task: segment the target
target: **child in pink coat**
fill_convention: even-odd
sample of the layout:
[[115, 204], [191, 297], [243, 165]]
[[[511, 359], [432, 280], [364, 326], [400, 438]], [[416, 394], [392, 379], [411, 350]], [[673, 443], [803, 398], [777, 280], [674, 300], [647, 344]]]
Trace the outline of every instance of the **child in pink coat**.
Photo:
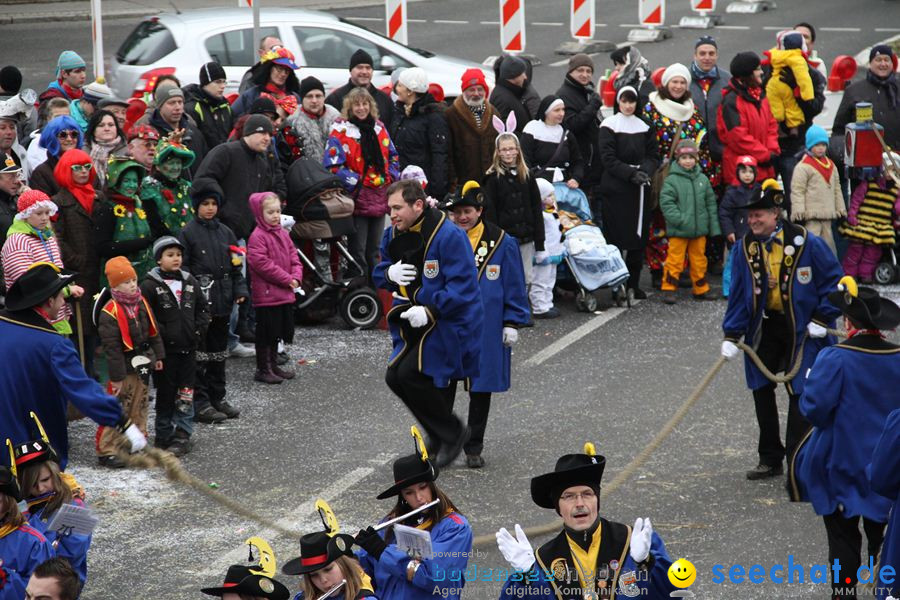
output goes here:
[[257, 224], [249, 238], [247, 248], [247, 262], [250, 274], [252, 303], [256, 313], [256, 346], [257, 370], [254, 379], [264, 383], [275, 384], [294, 377], [294, 372], [280, 369], [276, 362], [278, 341], [292, 343], [294, 329], [293, 306], [295, 299], [294, 290], [299, 288], [303, 274], [297, 252], [288, 234], [281, 226], [281, 202], [277, 195], [271, 192], [250, 194], [249, 204]]

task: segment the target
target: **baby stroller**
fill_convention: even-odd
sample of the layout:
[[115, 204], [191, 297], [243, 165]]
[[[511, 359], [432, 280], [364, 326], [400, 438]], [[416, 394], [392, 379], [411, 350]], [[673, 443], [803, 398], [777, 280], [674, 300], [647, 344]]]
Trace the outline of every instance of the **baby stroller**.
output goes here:
[[375, 290], [371, 288], [361, 266], [347, 250], [344, 236], [353, 231], [353, 201], [344, 194], [340, 179], [313, 160], [302, 158], [293, 163], [287, 173], [288, 202], [284, 212], [297, 220], [290, 233], [301, 262], [304, 266], [304, 276], [300, 286], [304, 293], [299, 296], [295, 308], [296, 317], [303, 322], [320, 322], [338, 313], [351, 328], [368, 329], [376, 326], [382, 317], [382, 307]]
[[594, 224], [590, 209], [583, 195], [568, 194], [564, 184], [554, 184], [561, 224], [564, 230], [565, 260], [566, 268], [559, 277], [565, 278], [571, 276], [578, 288], [575, 300], [578, 311], [593, 312], [597, 307], [597, 299], [592, 293], [599, 289], [607, 288], [612, 290], [613, 298], [617, 306], [621, 306], [624, 301], [630, 309], [631, 303], [625, 287], [629, 274], [618, 248], [607, 243], [599, 227]]

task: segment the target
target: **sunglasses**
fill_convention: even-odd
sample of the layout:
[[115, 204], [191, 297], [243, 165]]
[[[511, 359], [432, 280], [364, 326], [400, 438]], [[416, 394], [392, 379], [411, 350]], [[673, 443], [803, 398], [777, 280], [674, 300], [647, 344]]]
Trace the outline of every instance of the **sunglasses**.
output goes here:
[[86, 163], [84, 164], [75, 164], [70, 167], [73, 172], [78, 172], [89, 171], [93, 167], [92, 163]]
[[57, 139], [67, 139], [65, 138], [74, 139], [78, 139], [78, 132], [70, 130], [65, 130], [67, 131], [62, 131], [57, 134]]

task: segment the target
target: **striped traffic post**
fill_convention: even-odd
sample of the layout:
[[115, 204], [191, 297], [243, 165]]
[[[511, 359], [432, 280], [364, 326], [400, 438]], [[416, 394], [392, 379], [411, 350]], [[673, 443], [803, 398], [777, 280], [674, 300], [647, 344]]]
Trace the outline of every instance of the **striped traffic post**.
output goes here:
[[386, 13], [387, 35], [390, 38], [404, 45], [408, 44], [407, 31], [407, 26], [408, 18], [407, 11], [407, 0], [386, 0]]
[[684, 28], [707, 29], [719, 24], [721, 21], [721, 16], [712, 14], [716, 7], [716, 0], [691, 0], [691, 10], [698, 14], [694, 15], [687, 15], [681, 18], [679, 22], [679, 27]]
[[670, 32], [664, 28], [665, 18], [665, 0], [639, 0], [639, 17], [640, 29], [633, 29], [628, 33], [628, 42], [652, 42], [661, 40], [669, 37]]
[[580, 41], [588, 40], [593, 37], [594, 29], [595, 0], [571, 0], [571, 12], [570, 29], [572, 37]]
[[526, 42], [524, 8], [524, 0], [499, 0], [500, 18], [500, 32], [502, 52], [512, 54], [519, 54], [524, 52]]

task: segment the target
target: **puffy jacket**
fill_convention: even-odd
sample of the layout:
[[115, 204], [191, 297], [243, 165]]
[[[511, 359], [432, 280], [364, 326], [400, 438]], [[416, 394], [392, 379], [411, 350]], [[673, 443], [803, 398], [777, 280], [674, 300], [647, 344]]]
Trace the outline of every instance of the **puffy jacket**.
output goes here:
[[401, 170], [410, 165], [417, 165], [423, 169], [427, 178], [429, 195], [441, 199], [446, 195], [448, 182], [447, 171], [449, 140], [449, 131], [443, 113], [446, 105], [436, 102], [431, 93], [425, 93], [412, 106], [407, 116], [405, 107], [398, 103], [392, 123], [391, 136], [399, 157]]
[[668, 237], [693, 238], [704, 236], [716, 236], [721, 234], [717, 213], [716, 197], [708, 178], [701, 172], [698, 165], [688, 172], [675, 162], [671, 165], [670, 172], [663, 185], [660, 195], [659, 205], [666, 222]]
[[228, 137], [233, 125], [233, 118], [231, 106], [225, 98], [216, 99], [196, 84], [190, 84], [184, 88], [185, 98], [185, 111], [192, 116], [202, 135], [208, 149], [212, 148], [227, 141]]
[[578, 144], [584, 167], [584, 185], [588, 186], [600, 182], [601, 163], [599, 155], [599, 111], [602, 103], [600, 95], [592, 87], [583, 86], [566, 74], [564, 82], [555, 94], [565, 103], [565, 114], [563, 125], [573, 135]]
[[247, 248], [247, 262], [252, 275], [252, 304], [257, 307], [274, 306], [293, 304], [294, 296], [291, 280], [302, 281], [303, 271], [296, 249], [291, 241], [289, 234], [279, 226], [268, 225], [262, 218], [262, 201], [267, 195], [258, 193], [250, 196], [249, 204], [256, 221], [256, 226], [249, 238]]
[[707, 136], [710, 152], [714, 161], [721, 162], [724, 148], [717, 131], [717, 112], [723, 98], [723, 91], [731, 77], [729, 72], [717, 67], [717, 75], [709, 78], [711, 82], [708, 91], [704, 92], [695, 74], [692, 79], [689, 89], [696, 109], [707, 128]]
[[[145, 304], [144, 299], [139, 303], [136, 315], [132, 318], [126, 315], [125, 319], [133, 349], [128, 349], [123, 342], [123, 338], [116, 315], [120, 306], [111, 299], [99, 314], [97, 328], [101, 343], [107, 359], [109, 376], [110, 381], [122, 381], [128, 373], [135, 373], [131, 360], [140, 354], [153, 361], [165, 359], [165, 348], [154, 316], [147, 309], [149, 301]], [[157, 334], [150, 335], [155, 329]]]
[[512, 236], [521, 244], [534, 242], [536, 251], [544, 250], [544, 229], [541, 198], [534, 177], [529, 177], [523, 183], [514, 174], [501, 174], [494, 172], [486, 176], [482, 185], [485, 201], [483, 216], [485, 221], [495, 224]]
[[230, 248], [238, 246], [236, 236], [230, 229], [216, 218], [207, 220], [196, 217], [177, 235], [184, 246], [183, 255], [183, 268], [194, 276], [202, 288], [211, 285], [206, 293], [210, 308], [211, 315], [219, 317], [230, 315], [235, 300], [240, 297], [249, 297], [246, 281], [242, 274], [242, 261], [239, 255], [233, 252]]
[[733, 185], [737, 182], [737, 158], [743, 155], [753, 156], [758, 162], [757, 181], [776, 176], [771, 160], [781, 152], [778, 141], [778, 127], [763, 93], [758, 101], [748, 93], [745, 87], [732, 78], [723, 93], [723, 99], [717, 114], [717, 133], [724, 146], [722, 170], [726, 184]]
[[198, 281], [190, 274], [180, 270], [174, 278], [182, 280], [182, 288], [179, 300], [165, 281], [159, 267], [154, 267], [141, 282], [141, 292], [150, 305], [157, 322], [166, 351], [181, 353], [193, 351], [198, 347], [199, 341], [204, 334], [210, 320], [208, 304], [202, 294]]

